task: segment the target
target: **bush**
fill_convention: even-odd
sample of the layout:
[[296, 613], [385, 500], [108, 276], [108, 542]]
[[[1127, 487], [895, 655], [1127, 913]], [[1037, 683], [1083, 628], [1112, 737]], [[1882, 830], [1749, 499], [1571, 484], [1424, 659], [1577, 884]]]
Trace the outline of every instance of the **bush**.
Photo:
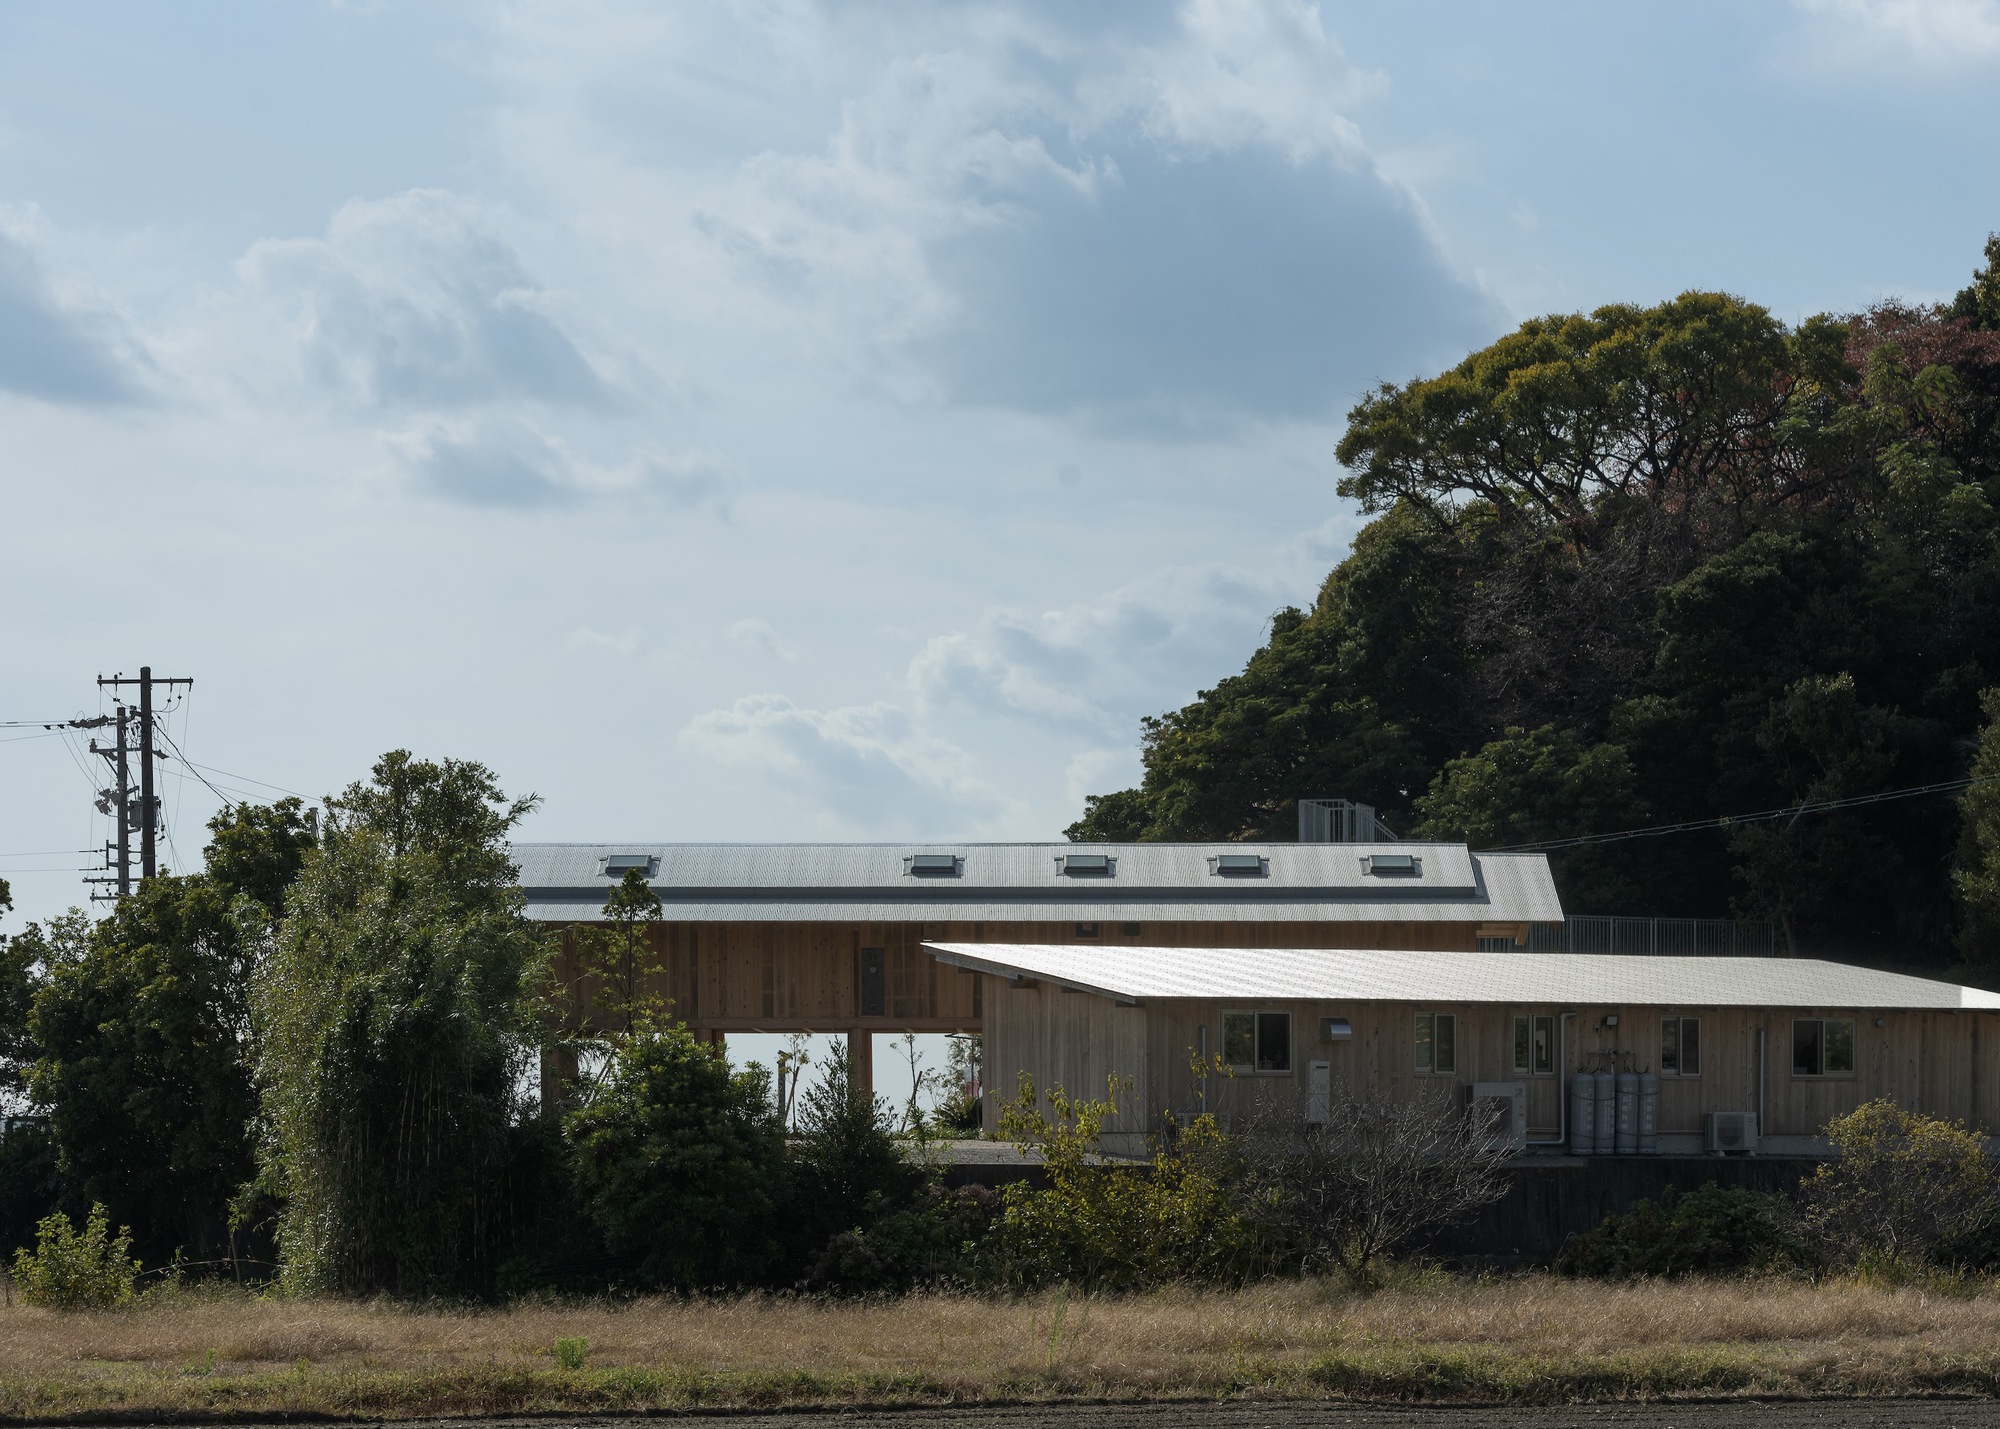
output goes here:
[[911, 1209], [924, 1189], [927, 1177], [890, 1133], [890, 1114], [886, 1102], [863, 1087], [853, 1075], [850, 1052], [843, 1040], [832, 1045], [819, 1080], [799, 1096], [797, 1118], [798, 1134], [790, 1150], [796, 1174], [792, 1218], [803, 1241], [804, 1258], [809, 1260], [834, 1238], [873, 1231], [882, 1219]]
[[77, 1234], [66, 1213], [57, 1212], [38, 1222], [36, 1251], [16, 1250], [12, 1274], [25, 1304], [61, 1309], [109, 1308], [130, 1301], [141, 1264], [130, 1257], [131, 1228], [122, 1226], [117, 1237], [110, 1236], [106, 1211], [102, 1204], [93, 1204], [82, 1235]]
[[1739, 1188], [1725, 1188], [1712, 1181], [1684, 1196], [1670, 1186], [1656, 1200], [1640, 1200], [1624, 1213], [1608, 1215], [1589, 1231], [1567, 1243], [1557, 1258], [1557, 1269], [1565, 1274], [1610, 1279], [1736, 1272], [1772, 1266], [1791, 1255], [1795, 1244], [1787, 1229], [1783, 1203], [1776, 1197]]
[[849, 1294], [895, 1293], [926, 1285], [970, 1285], [981, 1276], [983, 1244], [1000, 1209], [1000, 1198], [983, 1185], [968, 1185], [951, 1191], [935, 1183], [924, 1186], [914, 1205], [879, 1218], [871, 1229], [844, 1231], [833, 1236], [813, 1266], [807, 1281], [809, 1288]]
[[1004, 1189], [1002, 1215], [994, 1231], [997, 1277], [1018, 1288], [1069, 1282], [1088, 1289], [1133, 1289], [1177, 1281], [1237, 1283], [1263, 1271], [1267, 1262], [1256, 1228], [1235, 1211], [1229, 1186], [1230, 1144], [1211, 1117], [1202, 1117], [1167, 1144], [1156, 1144], [1150, 1164], [1143, 1168], [1104, 1164], [1095, 1154], [1104, 1121], [1114, 1114], [1121, 1087], [1114, 1078], [1105, 1101], [1071, 1099], [1059, 1085], [1048, 1089], [1046, 1114], [1030, 1077], [1023, 1073], [1018, 1094], [1002, 1111], [1001, 1130], [1024, 1151], [1040, 1151], [1050, 1184], [1041, 1190], [1019, 1181]]
[[640, 1025], [618, 1048], [600, 1091], [564, 1120], [583, 1203], [615, 1253], [636, 1257], [639, 1279], [644, 1285], [682, 1289], [720, 1288], [759, 1280], [777, 1263], [780, 1247], [775, 1235], [787, 1177], [783, 1132], [771, 1103], [768, 1075], [758, 1066], [734, 1075], [714, 1050], [697, 1042], [684, 1026]]
[[1958, 1123], [1905, 1111], [1886, 1098], [1868, 1102], [1825, 1127], [1836, 1154], [1801, 1185], [1799, 1195], [1804, 1227], [1815, 1250], [1828, 1262], [1866, 1266], [1887, 1264], [1920, 1267], [1945, 1263], [1965, 1246], [1976, 1243], [2000, 1214], [2000, 1184], [1980, 1136]]

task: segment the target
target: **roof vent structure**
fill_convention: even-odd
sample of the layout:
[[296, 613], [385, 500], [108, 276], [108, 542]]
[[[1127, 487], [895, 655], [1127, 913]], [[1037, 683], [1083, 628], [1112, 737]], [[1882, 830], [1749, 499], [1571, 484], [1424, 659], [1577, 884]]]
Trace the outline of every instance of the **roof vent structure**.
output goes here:
[[1376, 817], [1375, 807], [1342, 799], [1300, 799], [1297, 804], [1299, 824], [1298, 841], [1302, 843], [1366, 843], [1390, 841], [1396, 836]]
[[909, 876], [924, 877], [958, 877], [961, 871], [962, 861], [958, 855], [949, 853], [922, 853], [909, 856], [905, 859], [905, 871]]
[[1421, 875], [1421, 865], [1417, 856], [1406, 853], [1385, 853], [1362, 857], [1361, 862], [1364, 875], [1376, 877], [1416, 877]]
[[1115, 859], [1112, 855], [1101, 853], [1074, 853], [1055, 857], [1057, 872], [1068, 877], [1109, 877], [1115, 875]]
[[1233, 877], [1263, 877], [1268, 875], [1268, 864], [1263, 855], [1252, 853], [1225, 853], [1209, 858], [1210, 872], [1216, 876]]
[[659, 861], [658, 856], [636, 853], [615, 853], [602, 857], [600, 873], [608, 877], [621, 878], [627, 871], [638, 870], [648, 879], [658, 875]]

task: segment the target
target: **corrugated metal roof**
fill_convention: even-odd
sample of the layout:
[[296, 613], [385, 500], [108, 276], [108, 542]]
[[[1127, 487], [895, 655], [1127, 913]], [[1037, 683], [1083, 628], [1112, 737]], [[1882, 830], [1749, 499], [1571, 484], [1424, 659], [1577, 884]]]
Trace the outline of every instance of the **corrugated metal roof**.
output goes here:
[[[671, 919], [690, 921], [1340, 921], [1559, 921], [1563, 915], [1544, 855], [1470, 853], [1464, 845], [1415, 843], [1353, 845], [1315, 844], [688, 844], [518, 844], [513, 847], [531, 917], [566, 920], [593, 917], [612, 882], [603, 865], [613, 855], [643, 855], [659, 860], [651, 882]], [[1217, 874], [1211, 862], [1223, 854], [1258, 853], [1265, 861], [1259, 876]], [[1415, 875], [1370, 875], [1364, 861], [1382, 853], [1408, 853], [1416, 859]], [[1078, 877], [1062, 871], [1062, 860], [1073, 854], [1109, 854], [1110, 874]], [[916, 854], [955, 854], [956, 876], [921, 876], [908, 871]]]
[[925, 943], [943, 962], [1011, 977], [1028, 977], [1124, 1000], [1195, 998], [1470, 1004], [1704, 1007], [1794, 1007], [1902, 1010], [1998, 1009], [2000, 994], [1928, 979], [1808, 959], [1445, 952], [1394, 950], [1227, 949]]

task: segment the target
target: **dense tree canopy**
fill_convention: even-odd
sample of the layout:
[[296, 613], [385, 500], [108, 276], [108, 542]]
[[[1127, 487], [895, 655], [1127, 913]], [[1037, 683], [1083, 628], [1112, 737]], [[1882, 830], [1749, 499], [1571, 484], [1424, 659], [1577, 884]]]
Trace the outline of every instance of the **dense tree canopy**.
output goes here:
[[[2000, 679], [2000, 238], [1973, 284], [1949, 308], [1884, 307], [1788, 327], [1754, 304], [1719, 293], [1534, 320], [1437, 377], [1381, 387], [1355, 407], [1337, 453], [1348, 472], [1339, 487], [1374, 517], [1308, 610], [1283, 610], [1246, 666], [1186, 706], [1145, 722], [1143, 785], [1090, 799], [1072, 839], [1289, 837], [1299, 797], [1346, 797], [1374, 804], [1397, 832], [1499, 846], [1856, 797], [1967, 776], [1982, 720], [1981, 694]], [[1772, 916], [1801, 943], [1933, 957], [1949, 952], [1964, 921], [1953, 893], [1960, 824], [1950, 801], [1934, 797], [1579, 850], [1558, 858], [1558, 877], [1572, 912]]]

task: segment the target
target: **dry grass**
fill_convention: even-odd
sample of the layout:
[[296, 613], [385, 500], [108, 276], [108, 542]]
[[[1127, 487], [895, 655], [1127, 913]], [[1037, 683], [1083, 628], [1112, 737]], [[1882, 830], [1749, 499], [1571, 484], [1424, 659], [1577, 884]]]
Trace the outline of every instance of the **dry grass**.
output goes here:
[[[1172, 1291], [1119, 1299], [922, 1297], [864, 1304], [757, 1298], [424, 1311], [391, 1305], [180, 1295], [117, 1313], [64, 1314], [14, 1307], [0, 1312], [0, 1416], [325, 1414], [376, 1417], [793, 1404], [970, 1402], [1074, 1397], [1208, 1397], [1236, 1394], [1537, 1402], [1698, 1394], [2000, 1392], [2000, 1292], [1981, 1284], [1930, 1289], [1747, 1281], [1611, 1287], [1532, 1276], [1474, 1281], [1435, 1275], [1365, 1297], [1322, 1283], [1275, 1283], [1238, 1292]], [[586, 1339], [588, 1367], [561, 1371], [551, 1355], [557, 1338]]]

